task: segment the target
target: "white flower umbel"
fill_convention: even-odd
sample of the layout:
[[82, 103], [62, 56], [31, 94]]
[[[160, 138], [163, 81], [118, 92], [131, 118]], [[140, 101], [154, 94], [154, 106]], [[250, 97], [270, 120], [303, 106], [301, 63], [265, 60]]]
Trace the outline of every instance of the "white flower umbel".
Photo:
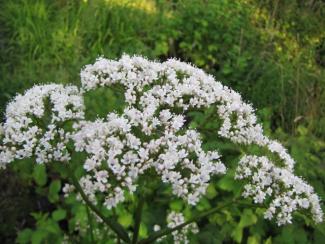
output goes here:
[[[87, 65], [81, 72], [81, 80], [84, 90], [90, 90], [105, 86], [113, 88], [122, 86], [125, 91], [124, 95], [127, 105], [123, 113], [129, 120], [132, 128], [137, 126], [145, 136], [142, 140], [142, 145], [150, 155], [147, 168], [153, 166], [164, 182], [172, 184], [174, 194], [185, 199], [191, 204], [196, 204], [205, 191], [208, 183], [212, 175], [225, 173], [226, 168], [220, 160], [219, 152], [204, 152], [201, 147], [200, 135], [197, 131], [187, 129], [185, 113], [190, 110], [205, 108], [213, 106], [221, 122], [218, 135], [238, 144], [249, 145], [254, 144], [267, 149], [271, 153], [275, 154], [279, 160], [278, 164], [282, 166], [281, 170], [294, 178], [293, 171], [295, 162], [281, 144], [264, 136], [262, 128], [258, 123], [251, 105], [243, 102], [239, 94], [225, 86], [203, 71], [188, 64], [172, 59], [163, 63], [153, 62], [138, 56], [132, 57], [125, 55], [117, 61], [100, 58], [92, 65]], [[316, 222], [322, 221], [322, 212], [319, 206], [319, 198], [313, 192], [312, 187], [304, 183], [304, 194], [311, 194], [307, 200]], [[261, 203], [267, 194], [275, 193], [287, 195], [289, 186], [282, 191], [276, 184], [271, 184], [270, 187], [253, 196], [256, 203]], [[287, 223], [292, 211], [300, 207], [306, 208], [307, 204], [305, 200], [292, 208], [286, 209], [284, 204], [277, 206], [279, 208], [284, 207], [278, 215], [278, 224]], [[183, 173], [189, 171], [189, 176]]]
[[[172, 110], [176, 108], [184, 112], [190, 109], [197, 109], [211, 106], [215, 106], [222, 123], [218, 133], [221, 137], [227, 138], [236, 143], [249, 144], [255, 144], [268, 147], [270, 151], [277, 154], [283, 162], [288, 170], [292, 170], [295, 162], [286, 151], [282, 145], [265, 137], [261, 126], [256, 123], [256, 117], [254, 114], [254, 110], [251, 105], [243, 102], [241, 96], [236, 92], [225, 86], [203, 71], [188, 64], [172, 59], [162, 63], [150, 61], [142, 57], [137, 56], [133, 57], [124, 54], [121, 59], [117, 61], [100, 58], [92, 65], [87, 65], [81, 72], [81, 77], [82, 87], [86, 90], [92, 90], [104, 86], [111, 87], [122, 85], [125, 90], [125, 99], [129, 107], [124, 111], [129, 115], [131, 120], [137, 123], [142, 129], [142, 131], [148, 135], [162, 123], [169, 120]], [[173, 133], [183, 126], [184, 118], [180, 115], [174, 115], [174, 120], [168, 129]], [[157, 114], [162, 108], [168, 108], [165, 112], [161, 111], [159, 117]]]
[[244, 156], [240, 161], [237, 170], [235, 178], [242, 180], [248, 180], [248, 182], [245, 186], [244, 197], [252, 197], [255, 203], [271, 202], [265, 214], [265, 218], [268, 219], [276, 218], [277, 223], [280, 225], [291, 223], [293, 210], [294, 211], [298, 209], [310, 209], [313, 218], [316, 223], [322, 222], [323, 214], [319, 202], [319, 197], [314, 192], [313, 188], [300, 178], [294, 175], [288, 169], [276, 167], [267, 157], [249, 156]]
[[[194, 205], [205, 191], [211, 176], [215, 174], [225, 173], [225, 167], [219, 160], [219, 154], [216, 152], [204, 152], [201, 147], [201, 142], [197, 132], [190, 130], [183, 135], [176, 136], [172, 133], [163, 134], [158, 140], [154, 138], [143, 142], [133, 134], [134, 124], [125, 116], [119, 116], [111, 112], [105, 121], [99, 119], [94, 122], [81, 122], [75, 125], [76, 132], [72, 137], [75, 143], [76, 151], [85, 151], [89, 156], [84, 163], [84, 167], [87, 172], [86, 176], [82, 178], [80, 182], [89, 198], [95, 201], [95, 195], [100, 192], [106, 195], [105, 205], [109, 208], [114, 207], [120, 202], [124, 200], [124, 196], [123, 189], [127, 189], [132, 193], [136, 188], [135, 183], [139, 175], [144, 173], [145, 170], [151, 167], [155, 168], [157, 173], [161, 176], [163, 182], [172, 184], [174, 194], [185, 199], [189, 203]], [[186, 170], [190, 171], [189, 176], [181, 175]], [[166, 121], [169, 126], [173, 124]], [[110, 183], [114, 178], [114, 184]], [[171, 121], [174, 121], [171, 114]], [[191, 153], [191, 160], [188, 158]]]
[[2, 142], [0, 150], [0, 165], [5, 168], [5, 164], [17, 159], [27, 158], [32, 156], [36, 156], [36, 162], [41, 163], [51, 161], [68, 161], [70, 156], [65, 147], [69, 137], [69, 133], [64, 130], [63, 126], [65, 122], [83, 119], [84, 113], [83, 97], [77, 87], [73, 86], [67, 86], [51, 84], [49, 85], [36, 86], [28, 90], [22, 95], [17, 95], [8, 105], [6, 109], [5, 120], [2, 126]]
[[[93, 64], [85, 66], [81, 73], [82, 93], [74, 86], [51, 85], [37, 86], [29, 90], [23, 95], [19, 95], [7, 106], [5, 122], [0, 127], [0, 166], [17, 159], [35, 156], [38, 163], [53, 161], [69, 161], [70, 155], [66, 148], [66, 143], [72, 138], [76, 151], [86, 153], [86, 160], [82, 162], [85, 173], [79, 182], [85, 193], [91, 201], [96, 202], [98, 194], [105, 198], [104, 205], [110, 209], [125, 200], [125, 190], [131, 193], [136, 191], [139, 177], [148, 173], [159, 177], [163, 182], [171, 185], [173, 194], [185, 200], [190, 204], [195, 205], [205, 193], [212, 176], [226, 173], [226, 168], [218, 151], [204, 151], [200, 131], [189, 128], [189, 112], [213, 107], [217, 119], [216, 124], [222, 124], [216, 130], [215, 135], [229, 140], [238, 145], [255, 145], [267, 150], [277, 158], [277, 162], [271, 162], [265, 157], [260, 158], [249, 156], [242, 158], [237, 170], [237, 178], [250, 181], [246, 186], [244, 196], [253, 198], [256, 203], [262, 203], [268, 198], [273, 200], [265, 214], [268, 219], [275, 216], [279, 224], [290, 223], [292, 212], [298, 209], [310, 209], [316, 223], [322, 221], [322, 211], [319, 205], [319, 199], [310, 186], [298, 177], [293, 175], [294, 161], [281, 144], [264, 136], [262, 128], [257, 122], [252, 106], [244, 102], [238, 93], [225, 86], [203, 71], [188, 64], [172, 59], [162, 63], [150, 61], [142, 57], [125, 55], [118, 61], [100, 58]], [[125, 107], [121, 113], [109, 113], [106, 118], [89, 121], [84, 121], [83, 93], [100, 87], [106, 87], [124, 91]], [[67, 185], [63, 191], [67, 194], [77, 189]], [[73, 129], [66, 130], [65, 122], [72, 124]]]
[[81, 178], [80, 183], [85, 192], [92, 201], [96, 201], [95, 197], [96, 193], [101, 193], [105, 195], [105, 205], [109, 209], [116, 206], [120, 202], [124, 200], [124, 190], [127, 189], [132, 193], [135, 189], [135, 181], [140, 173], [143, 173], [145, 167], [144, 163], [148, 160], [148, 154], [146, 149], [140, 148], [141, 141], [132, 134], [130, 122], [127, 119], [112, 113], [107, 116], [107, 121], [99, 120], [92, 122], [81, 122], [75, 125], [76, 132], [73, 137], [77, 151], [85, 151], [89, 155], [84, 164], [84, 168], [87, 172], [86, 176]]

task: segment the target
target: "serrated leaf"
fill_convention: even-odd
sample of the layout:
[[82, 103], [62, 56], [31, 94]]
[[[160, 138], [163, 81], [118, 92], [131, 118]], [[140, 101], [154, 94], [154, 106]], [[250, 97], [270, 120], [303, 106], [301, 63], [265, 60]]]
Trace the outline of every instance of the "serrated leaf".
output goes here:
[[241, 216], [240, 223], [239, 221], [239, 226], [242, 228], [253, 225], [254, 224], [257, 222], [257, 218], [256, 216], [251, 209], [245, 209], [242, 215]]

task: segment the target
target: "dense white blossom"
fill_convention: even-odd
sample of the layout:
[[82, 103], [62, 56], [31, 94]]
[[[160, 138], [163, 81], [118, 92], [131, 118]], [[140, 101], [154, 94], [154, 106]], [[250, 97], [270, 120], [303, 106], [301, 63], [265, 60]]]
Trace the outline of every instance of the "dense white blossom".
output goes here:
[[[170, 132], [174, 132], [181, 128], [185, 121], [181, 114], [173, 115], [171, 110], [178, 108], [185, 112], [191, 109], [215, 106], [222, 123], [218, 133], [222, 137], [227, 138], [236, 143], [247, 144], [255, 144], [267, 147], [271, 152], [276, 153], [288, 169], [292, 171], [295, 162], [286, 151], [286, 149], [279, 143], [270, 139], [263, 135], [262, 127], [256, 123], [257, 120], [251, 105], [243, 102], [241, 96], [236, 92], [225, 86], [203, 71], [188, 64], [172, 59], [162, 63], [150, 61], [144, 58], [138, 56], [132, 57], [125, 55], [118, 61], [99, 58], [93, 65], [87, 65], [81, 72], [81, 79], [82, 85], [85, 90], [91, 90], [103, 86], [114, 87], [121, 84], [125, 90], [125, 99], [129, 106], [125, 111], [132, 121], [137, 122], [144, 133], [150, 135], [155, 128], [161, 123], [169, 122], [168, 128]], [[161, 108], [168, 108], [160, 112], [160, 117], [156, 116]], [[171, 116], [174, 118], [170, 121]]]
[[84, 118], [84, 111], [83, 98], [77, 87], [73, 86], [67, 86], [51, 84], [51, 85], [36, 86], [28, 90], [22, 95], [18, 95], [7, 105], [5, 121], [1, 129], [2, 142], [0, 148], [0, 166], [5, 167], [5, 164], [11, 162], [15, 159], [27, 158], [32, 156], [36, 156], [36, 162], [41, 163], [55, 160], [58, 161], [68, 161], [70, 156], [66, 149], [65, 145], [69, 139], [69, 133], [64, 130], [64, 123], [68, 121], [80, 120]]
[[76, 151], [85, 151], [89, 155], [84, 164], [84, 167], [87, 172], [86, 176], [82, 177], [80, 182], [85, 192], [91, 200], [95, 201], [95, 193], [104, 193], [105, 197], [105, 205], [109, 208], [115, 207], [116, 204], [124, 200], [124, 189], [128, 189], [132, 193], [135, 189], [135, 181], [140, 173], [142, 173], [147, 167], [145, 163], [148, 159], [148, 153], [145, 148], [140, 148], [141, 141], [132, 134], [130, 122], [127, 119], [112, 113], [107, 116], [107, 121], [99, 120], [92, 122], [83, 121], [75, 125], [76, 132], [72, 137], [75, 143]]
[[[238, 145], [256, 145], [264, 149], [277, 158], [275, 163], [264, 157], [245, 156], [240, 162], [237, 171], [237, 179], [248, 180], [244, 193], [244, 197], [252, 197], [256, 203], [261, 203], [268, 199], [273, 199], [265, 214], [266, 218], [276, 217], [278, 224], [291, 223], [291, 213], [299, 208], [310, 209], [315, 221], [319, 223], [322, 219], [322, 211], [319, 205], [319, 199], [310, 186], [298, 177], [293, 175], [294, 161], [287, 151], [280, 143], [265, 136], [251, 105], [244, 102], [238, 93], [225, 86], [203, 71], [188, 64], [172, 59], [162, 63], [150, 61], [142, 57], [124, 55], [117, 61], [100, 58], [93, 64], [85, 66], [81, 73], [82, 93], [74, 86], [51, 85], [37, 86], [29, 90], [23, 95], [19, 95], [8, 105], [4, 124], [0, 126], [0, 166], [17, 159], [34, 156], [39, 163], [51, 161], [69, 161], [70, 155], [65, 146], [71, 138], [77, 152], [82, 152], [87, 155], [83, 165], [85, 173], [78, 181], [91, 201], [96, 202], [100, 193], [105, 197], [104, 205], [108, 208], [114, 207], [125, 200], [125, 191], [132, 193], [137, 189], [138, 179], [152, 169], [163, 182], [171, 185], [173, 194], [184, 199], [190, 204], [195, 205], [205, 193], [212, 176], [226, 173], [226, 167], [219, 152], [204, 150], [200, 130], [189, 129], [188, 112], [212, 107], [221, 125], [216, 131], [216, 136], [227, 139]], [[121, 113], [113, 112], [108, 114], [106, 118], [97, 119], [93, 121], [85, 121], [82, 94], [100, 87], [109, 87], [123, 92], [126, 104]], [[174, 214], [171, 223], [184, 221], [179, 215]], [[66, 130], [63, 124], [72, 120], [73, 128]], [[64, 189], [65, 194], [72, 192], [74, 188], [68, 185]]]
[[275, 166], [267, 157], [250, 156], [245, 156], [240, 160], [235, 177], [241, 180], [246, 179], [249, 181], [245, 186], [244, 197], [252, 197], [255, 203], [271, 202], [265, 214], [265, 218], [269, 219], [276, 218], [278, 224], [281, 225], [291, 223], [292, 216], [292, 212], [299, 208], [304, 209], [310, 209], [314, 220], [317, 224], [322, 221], [323, 215], [319, 202], [319, 197], [314, 192], [313, 188], [298, 176], [293, 175], [293, 173], [286, 169]]
[[[219, 160], [219, 154], [216, 152], [204, 152], [201, 147], [200, 137], [198, 133], [192, 130], [188, 130], [184, 135], [175, 135], [169, 132], [157, 139], [153, 139], [143, 142], [132, 133], [133, 123], [125, 116], [119, 116], [111, 112], [105, 120], [97, 120], [93, 122], [88, 122], [84, 121], [74, 125], [76, 132], [72, 137], [75, 143], [76, 151], [85, 151], [89, 156], [85, 161], [84, 165], [87, 175], [81, 178], [81, 184], [89, 198], [95, 201], [95, 196], [96, 192], [105, 193], [105, 205], [109, 208], [116, 206], [116, 204], [124, 200], [124, 195], [122, 189], [127, 189], [132, 193], [136, 188], [136, 181], [139, 175], [144, 173], [145, 170], [151, 167], [155, 168], [157, 173], [161, 176], [163, 182], [170, 183], [172, 186], [174, 194], [185, 199], [191, 204], [195, 204], [203, 193], [204, 194], [211, 175], [225, 173], [225, 167]], [[189, 176], [183, 176], [182, 173], [186, 168], [191, 172]], [[114, 179], [114, 185], [107, 180]], [[188, 158], [191, 153], [193, 160]], [[169, 125], [168, 121], [164, 122]]]

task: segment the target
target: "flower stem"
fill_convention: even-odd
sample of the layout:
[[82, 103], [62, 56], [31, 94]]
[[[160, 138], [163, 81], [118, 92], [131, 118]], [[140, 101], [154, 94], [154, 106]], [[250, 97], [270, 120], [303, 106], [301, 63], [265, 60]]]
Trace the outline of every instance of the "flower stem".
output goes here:
[[95, 243], [94, 240], [93, 229], [93, 225], [90, 211], [88, 206], [86, 206], [88, 221], [89, 225], [89, 229], [90, 233], [91, 243]]
[[140, 196], [138, 202], [138, 204], [136, 210], [134, 214], [134, 228], [133, 235], [132, 244], [136, 244], [138, 240], [139, 231], [141, 222], [142, 211], [144, 203], [144, 197]]
[[84, 192], [78, 181], [71, 168], [68, 166], [69, 173], [72, 180], [73, 185], [80, 194], [82, 198], [88, 207], [94, 212], [116, 233], [118, 237], [127, 243], [131, 243], [131, 241], [127, 233], [124, 229], [119, 223], [112, 219], [108, 218], [102, 214], [100, 210], [90, 201]]

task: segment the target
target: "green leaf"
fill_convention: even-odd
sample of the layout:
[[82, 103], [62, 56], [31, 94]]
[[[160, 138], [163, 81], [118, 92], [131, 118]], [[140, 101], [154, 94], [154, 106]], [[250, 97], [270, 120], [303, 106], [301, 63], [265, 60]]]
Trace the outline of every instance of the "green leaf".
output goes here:
[[259, 244], [260, 242], [258, 236], [250, 236], [247, 241], [247, 244]]
[[233, 231], [231, 235], [233, 238], [237, 243], [241, 243], [243, 235], [243, 230], [238, 224], [235, 229]]
[[48, 233], [43, 232], [45, 231], [38, 230], [34, 232], [33, 232], [32, 236], [31, 241], [32, 244], [38, 244], [42, 243], [42, 241], [46, 238], [47, 234]]
[[295, 238], [295, 243], [308, 243], [308, 237], [306, 233], [306, 230], [303, 228], [296, 228], [298, 227], [294, 228], [293, 234]]
[[133, 222], [133, 218], [131, 214], [129, 213], [126, 213], [122, 214], [120, 217], [119, 215], [118, 221], [122, 226], [127, 228], [127, 227], [131, 226], [132, 222]]
[[53, 219], [49, 219], [41, 225], [40, 228], [42, 228], [42, 230], [44, 230], [48, 233], [54, 234], [56, 235], [61, 232], [60, 229], [60, 228], [57, 222], [56, 223]]
[[34, 232], [30, 229], [28, 228], [18, 233], [18, 236], [16, 241], [20, 244], [30, 243], [31, 237], [33, 233]]
[[221, 232], [220, 234], [220, 230], [217, 230], [215, 226], [216, 225], [207, 225], [201, 229], [200, 228], [200, 232], [196, 234], [197, 240], [196, 242], [192, 242], [192, 239], [190, 243], [196, 243], [213, 244], [222, 244], [223, 242], [224, 237], [223, 236]]
[[52, 214], [52, 217], [55, 221], [59, 221], [65, 218], [66, 216], [66, 211], [63, 209], [59, 209], [55, 210]]
[[216, 197], [217, 196], [217, 192], [213, 184], [209, 184], [208, 188], [207, 189], [206, 196], [208, 199], [212, 199]]
[[272, 244], [272, 237], [270, 237], [263, 243], [266, 244]]
[[240, 191], [240, 185], [233, 177], [233, 175], [229, 174], [222, 177], [222, 178], [217, 184], [218, 187], [223, 190], [236, 193]]
[[32, 214], [31, 212], [31, 216], [38, 222], [42, 222], [45, 221], [48, 217], [48, 213], [34, 212]]
[[183, 201], [179, 199], [175, 200], [174, 200], [170, 202], [169, 206], [171, 210], [179, 212], [180, 211], [183, 209]]
[[33, 177], [35, 181], [39, 186], [43, 186], [45, 185], [47, 181], [47, 177], [46, 168], [44, 164], [37, 164], [34, 168], [33, 173]]
[[217, 223], [218, 225], [222, 225], [226, 220], [224, 215], [219, 213], [216, 213], [210, 216], [209, 217], [209, 221], [212, 223]]
[[281, 228], [281, 234], [277, 236], [276, 237], [274, 240], [275, 243], [282, 243], [286, 244], [295, 243], [295, 235], [299, 233], [295, 232], [293, 226], [285, 226]]
[[196, 206], [196, 210], [197, 208], [200, 212], [201, 211], [207, 210], [211, 208], [211, 205], [207, 198], [203, 197], [202, 197]]
[[317, 230], [316, 230], [313, 235], [314, 237], [314, 243], [317, 244], [323, 244], [325, 239], [325, 235], [319, 231]]
[[[258, 219], [257, 218], [257, 217], [253, 212], [251, 209], [245, 209], [241, 216], [240, 222], [239, 223], [236, 227], [232, 233], [232, 236], [235, 241], [239, 243], [242, 241], [243, 233], [243, 229], [256, 223]], [[251, 241], [253, 241], [252, 239]]]
[[257, 222], [257, 217], [253, 212], [251, 209], [245, 209], [242, 215], [241, 216], [240, 223], [239, 221], [239, 226], [242, 228], [253, 225], [254, 224]]
[[139, 233], [139, 237], [141, 238], [145, 238], [148, 237], [148, 231], [146, 225], [145, 226], [142, 222], [140, 225]]
[[54, 180], [50, 185], [49, 190], [48, 197], [50, 201], [51, 202], [53, 203], [59, 200], [59, 196], [58, 194], [61, 188], [61, 184], [60, 180]]

